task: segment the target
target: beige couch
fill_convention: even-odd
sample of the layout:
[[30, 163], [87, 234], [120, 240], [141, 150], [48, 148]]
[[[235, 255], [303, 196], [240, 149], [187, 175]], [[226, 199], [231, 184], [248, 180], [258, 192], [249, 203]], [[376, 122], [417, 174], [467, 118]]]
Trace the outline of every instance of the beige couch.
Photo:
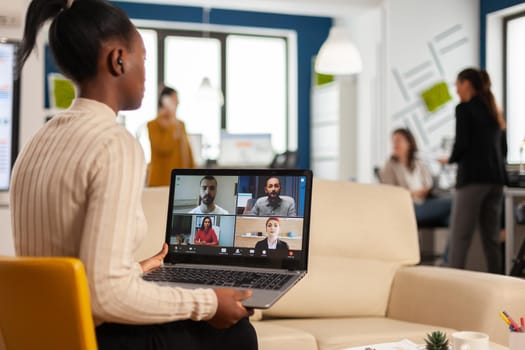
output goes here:
[[[498, 314], [504, 309], [515, 315], [525, 314], [525, 280], [482, 273], [416, 265], [419, 261], [418, 237], [411, 199], [405, 190], [385, 185], [368, 185], [314, 179], [312, 209], [310, 254], [308, 275], [273, 307], [257, 314], [253, 323], [257, 331], [261, 350], [277, 349], [328, 350], [381, 342], [401, 340], [405, 337], [420, 344], [426, 333], [440, 328], [449, 334], [455, 330], [475, 330], [488, 333], [494, 343], [507, 345], [508, 331]], [[137, 254], [137, 258], [149, 256], [158, 251], [164, 237], [168, 188], [147, 188], [144, 193], [144, 208], [148, 219], [150, 237]], [[494, 344], [493, 350], [505, 348]]]

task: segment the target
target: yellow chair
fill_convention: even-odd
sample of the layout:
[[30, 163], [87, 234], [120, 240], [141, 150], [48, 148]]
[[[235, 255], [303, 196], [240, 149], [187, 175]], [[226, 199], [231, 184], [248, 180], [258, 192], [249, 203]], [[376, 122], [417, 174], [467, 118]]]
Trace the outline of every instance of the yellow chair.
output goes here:
[[0, 340], [2, 336], [7, 350], [97, 350], [95, 331], [90, 306], [89, 293], [84, 268], [80, 260], [73, 258], [51, 257], [0, 257]]

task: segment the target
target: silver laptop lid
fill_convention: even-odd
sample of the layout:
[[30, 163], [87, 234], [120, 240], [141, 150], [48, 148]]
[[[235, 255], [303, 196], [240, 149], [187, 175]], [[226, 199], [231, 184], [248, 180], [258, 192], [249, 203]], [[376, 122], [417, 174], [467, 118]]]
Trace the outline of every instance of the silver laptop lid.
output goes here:
[[311, 170], [271, 169], [173, 169], [171, 176], [171, 180], [165, 241], [169, 244], [169, 253], [165, 260], [170, 263], [180, 263], [274, 268], [307, 271], [312, 181]]

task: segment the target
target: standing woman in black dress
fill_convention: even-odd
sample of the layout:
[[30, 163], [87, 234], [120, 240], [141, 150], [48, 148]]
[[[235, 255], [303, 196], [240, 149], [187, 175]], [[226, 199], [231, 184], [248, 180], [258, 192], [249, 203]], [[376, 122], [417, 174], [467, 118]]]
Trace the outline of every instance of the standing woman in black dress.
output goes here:
[[494, 273], [502, 273], [502, 262], [498, 239], [499, 235], [502, 204], [501, 206], [503, 187], [506, 178], [504, 157], [506, 153], [506, 142], [504, 136], [505, 122], [501, 113], [497, 108], [494, 97], [490, 89], [491, 85], [490, 79], [486, 71], [469, 68], [459, 73], [456, 83], [457, 92], [461, 101], [456, 108], [456, 136], [453, 150], [448, 162], [458, 164], [455, 198], [452, 211], [451, 240], [449, 263], [452, 268], [464, 268], [468, 251], [476, 225], [479, 223], [482, 244], [487, 262], [488, 271]]

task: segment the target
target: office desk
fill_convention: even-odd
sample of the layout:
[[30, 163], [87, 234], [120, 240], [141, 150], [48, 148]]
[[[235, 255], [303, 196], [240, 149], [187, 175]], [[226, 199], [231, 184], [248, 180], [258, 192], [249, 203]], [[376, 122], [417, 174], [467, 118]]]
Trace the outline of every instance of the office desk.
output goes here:
[[512, 262], [517, 252], [515, 252], [515, 230], [514, 199], [518, 197], [525, 197], [525, 188], [509, 187], [504, 188], [505, 200], [505, 228], [506, 232], [505, 247], [505, 274], [509, 274], [511, 270], [512, 266]]

